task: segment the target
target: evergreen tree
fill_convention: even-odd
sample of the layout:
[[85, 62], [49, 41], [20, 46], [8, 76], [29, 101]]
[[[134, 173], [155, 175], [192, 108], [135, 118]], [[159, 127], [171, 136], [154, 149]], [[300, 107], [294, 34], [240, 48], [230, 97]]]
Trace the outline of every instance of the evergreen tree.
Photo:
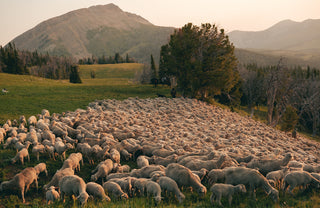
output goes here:
[[82, 83], [79, 72], [79, 69], [78, 65], [72, 65], [70, 68], [70, 83]]
[[155, 84], [156, 85], [158, 83], [157, 74], [156, 68], [153, 56], [151, 53], [151, 64], [150, 62], [151, 68], [151, 84]]
[[286, 107], [286, 110], [282, 119], [281, 126], [281, 130], [286, 131], [292, 131], [294, 129], [298, 122], [299, 117], [296, 111], [296, 109], [289, 105], [289, 106]]
[[237, 62], [234, 52], [234, 47], [230, 42], [223, 29], [219, 31], [215, 25], [208, 24], [204, 24], [200, 27], [188, 23], [182, 28], [175, 31], [170, 38], [169, 44], [162, 46], [160, 54], [160, 67], [159, 72], [160, 78], [173, 76], [177, 78], [178, 89], [181, 91], [183, 96], [193, 97], [203, 99], [214, 96], [224, 94], [228, 99], [232, 98], [231, 93], [234, 92], [240, 92], [233, 87], [239, 87], [239, 75], [236, 70]]

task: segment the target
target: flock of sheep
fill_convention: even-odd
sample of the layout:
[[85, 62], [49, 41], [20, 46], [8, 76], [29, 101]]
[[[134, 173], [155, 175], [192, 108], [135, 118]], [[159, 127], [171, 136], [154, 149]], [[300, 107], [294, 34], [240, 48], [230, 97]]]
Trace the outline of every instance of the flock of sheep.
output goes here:
[[[43, 186], [47, 203], [72, 195], [82, 204], [86, 203], [89, 197], [110, 201], [109, 197], [124, 200], [137, 195], [152, 196], [158, 205], [164, 196], [173, 195], [180, 204], [186, 198], [180, 189], [189, 189], [198, 193], [200, 198], [207, 194], [207, 186], [211, 195], [210, 202], [221, 204], [221, 197], [227, 196], [231, 205], [233, 195], [248, 190], [255, 196], [255, 190], [260, 187], [276, 202], [279, 198], [279, 189], [292, 193], [295, 187], [320, 187], [320, 168], [317, 164], [320, 158], [318, 143], [299, 136], [295, 138], [268, 126], [224, 109], [192, 99], [180, 98], [169, 99], [165, 98], [148, 99], [130, 98], [125, 100], [101, 100], [90, 103], [86, 110], [79, 109], [61, 114], [50, 114], [48, 110], [44, 110], [38, 115], [27, 119], [22, 115], [18, 121], [7, 121], [0, 129], [0, 143], [4, 143], [2, 148], [12, 148], [17, 150], [16, 156], [11, 159], [12, 163], [19, 162], [24, 164], [27, 157], [30, 162], [29, 153], [35, 154], [38, 161], [40, 156], [47, 154], [52, 161], [58, 159], [63, 161], [62, 167], [56, 171], [49, 183]], [[17, 186], [20, 191], [23, 202], [25, 202], [24, 195], [34, 181], [38, 189], [38, 177], [41, 172], [48, 174], [45, 163], [40, 163], [34, 167], [27, 167], [10, 180], [1, 182], [0, 193]], [[91, 183], [76, 175], [84, 162], [95, 166], [91, 173]], [[120, 162], [135, 161], [138, 168], [134, 169]], [[74, 149], [67, 159], [65, 152], [70, 149]]]

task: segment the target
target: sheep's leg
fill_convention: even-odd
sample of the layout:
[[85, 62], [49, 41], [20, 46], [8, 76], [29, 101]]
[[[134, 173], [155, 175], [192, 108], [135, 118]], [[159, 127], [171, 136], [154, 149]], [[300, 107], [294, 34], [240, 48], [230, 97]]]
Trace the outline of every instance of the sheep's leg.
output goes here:
[[228, 198], [229, 206], [231, 206], [232, 202], [232, 195], [230, 194]]
[[21, 195], [23, 203], [25, 203], [24, 190], [24, 185], [21, 189]]
[[215, 198], [215, 196], [213, 192], [210, 197], [211, 204], [214, 204]]
[[39, 161], [39, 152], [36, 153], [37, 161]]
[[27, 158], [28, 158], [28, 162], [30, 162], [30, 157], [28, 153]]
[[36, 177], [35, 182], [37, 191], [38, 193], [38, 181]]
[[221, 199], [222, 195], [221, 197], [221, 193], [219, 193], [216, 197], [216, 201], [218, 202], [219, 206], [222, 206]]
[[20, 158], [21, 164], [24, 165], [24, 158], [22, 158], [24, 157]]

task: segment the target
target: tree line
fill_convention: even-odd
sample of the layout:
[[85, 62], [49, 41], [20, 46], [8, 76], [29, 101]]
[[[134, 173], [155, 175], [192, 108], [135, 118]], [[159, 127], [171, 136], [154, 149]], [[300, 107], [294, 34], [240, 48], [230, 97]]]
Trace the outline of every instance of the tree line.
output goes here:
[[47, 53], [45, 54], [41, 54], [36, 51], [30, 52], [31, 51], [20, 50], [16, 49], [14, 43], [10, 43], [4, 47], [0, 46], [0, 72], [15, 74], [28, 74], [46, 78], [55, 79], [69, 79], [71, 68], [75, 62], [73, 58], [67, 57], [63, 57], [51, 56]]
[[133, 63], [137, 62], [131, 57], [130, 58], [128, 54], [127, 53], [125, 57], [122, 57], [119, 53], [115, 53], [115, 55], [113, 56], [105, 57], [107, 56], [103, 55], [99, 57], [94, 56], [85, 58], [79, 59], [78, 64], [83, 65], [100, 64], [109, 64], [126, 63]]

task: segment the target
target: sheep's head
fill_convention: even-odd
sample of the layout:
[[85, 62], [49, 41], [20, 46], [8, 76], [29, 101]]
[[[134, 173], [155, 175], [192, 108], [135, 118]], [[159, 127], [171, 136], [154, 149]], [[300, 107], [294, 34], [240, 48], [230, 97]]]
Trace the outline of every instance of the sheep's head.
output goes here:
[[201, 185], [198, 190], [199, 191], [197, 191], [200, 196], [205, 196], [207, 192], [207, 188], [205, 186]]
[[156, 204], [157, 202], [157, 204], [161, 202], [161, 196], [156, 196], [154, 197]]
[[184, 194], [180, 192], [181, 193], [177, 196], [179, 203], [182, 203], [184, 201], [185, 197], [185, 195]]
[[110, 202], [111, 200], [109, 196], [108, 198], [107, 194], [103, 199], [105, 201]]
[[240, 192], [246, 193], [246, 189], [245, 185], [241, 184], [240, 184], [236, 186], [237, 191]]
[[91, 177], [91, 181], [96, 181], [97, 180], [97, 176], [96, 175], [92, 175]]
[[127, 194], [125, 193], [124, 193], [120, 196], [122, 200], [123, 199], [128, 199], [129, 198]]
[[89, 196], [86, 192], [82, 192], [77, 198], [77, 200], [79, 200], [82, 205], [86, 203], [89, 197]]

